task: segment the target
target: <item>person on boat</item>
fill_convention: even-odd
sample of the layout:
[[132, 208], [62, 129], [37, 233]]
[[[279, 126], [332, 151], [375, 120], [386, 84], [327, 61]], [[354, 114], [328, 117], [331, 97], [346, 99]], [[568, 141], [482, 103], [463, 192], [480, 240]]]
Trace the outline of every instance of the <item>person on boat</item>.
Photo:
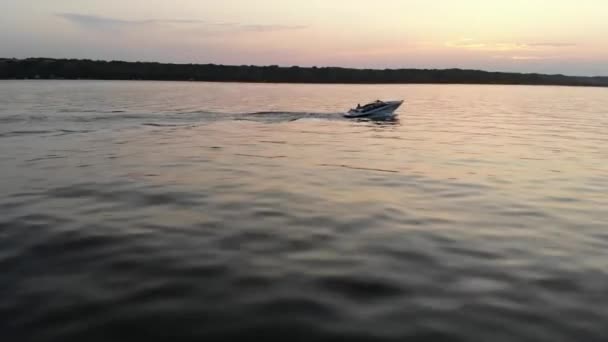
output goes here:
[[360, 109], [361, 108], [361, 104], [360, 106], [359, 102], [356, 108], [356, 109]]

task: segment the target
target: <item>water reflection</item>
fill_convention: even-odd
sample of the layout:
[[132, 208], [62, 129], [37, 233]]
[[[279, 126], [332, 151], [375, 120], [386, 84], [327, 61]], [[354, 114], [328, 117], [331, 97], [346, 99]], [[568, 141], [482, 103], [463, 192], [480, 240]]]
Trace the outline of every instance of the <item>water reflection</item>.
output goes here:
[[[356, 340], [401, 341], [414, 340], [507, 341], [516, 340], [603, 341], [608, 304], [602, 284], [608, 283], [608, 262], [605, 257], [608, 190], [607, 90], [558, 87], [273, 85], [140, 82], [47, 82], [0, 82], [0, 131], [1, 176], [0, 273], [0, 334], [16, 340], [224, 340], [254, 337], [284, 339], [297, 335], [304, 340]], [[395, 121], [349, 121], [339, 115], [345, 108], [365, 97], [407, 98]]]
[[359, 122], [368, 123], [372, 125], [383, 127], [388, 127], [392, 126], [399, 125], [401, 124], [400, 120], [398, 116], [393, 116], [395, 117], [379, 118], [368, 118], [358, 119], [355, 121]]

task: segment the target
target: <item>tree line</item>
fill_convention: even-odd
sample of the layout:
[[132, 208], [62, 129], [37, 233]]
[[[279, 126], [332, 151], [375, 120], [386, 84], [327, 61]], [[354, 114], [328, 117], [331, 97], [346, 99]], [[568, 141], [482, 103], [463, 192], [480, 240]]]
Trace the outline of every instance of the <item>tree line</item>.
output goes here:
[[147, 62], [101, 61], [78, 59], [58, 59], [44, 58], [10, 59], [0, 59], [0, 79], [88, 79], [111, 80], [160, 80], [193, 81], [297, 83], [334, 83], [371, 84], [375, 83], [390, 84], [407, 83], [450, 84], [498, 84], [543, 85], [596, 86], [608, 86], [608, 77], [586, 77], [529, 73], [490, 72], [477, 70], [451, 69], [359, 69], [333, 67], [308, 67], [250, 66], [246, 65], [236, 66], [209, 64], [174, 64]]

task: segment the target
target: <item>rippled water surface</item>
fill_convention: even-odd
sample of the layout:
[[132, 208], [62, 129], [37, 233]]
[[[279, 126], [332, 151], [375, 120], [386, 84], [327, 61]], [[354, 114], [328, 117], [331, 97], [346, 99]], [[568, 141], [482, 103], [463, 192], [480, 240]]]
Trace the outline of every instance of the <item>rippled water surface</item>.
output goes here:
[[[471, 341], [606, 341], [608, 332], [608, 89], [559, 87], [427, 85], [302, 85], [62, 81], [0, 81], [0, 335], [3, 341], [212, 341], [216, 340]], [[406, 99], [395, 122], [348, 121], [339, 115], [355, 103], [378, 99]]]

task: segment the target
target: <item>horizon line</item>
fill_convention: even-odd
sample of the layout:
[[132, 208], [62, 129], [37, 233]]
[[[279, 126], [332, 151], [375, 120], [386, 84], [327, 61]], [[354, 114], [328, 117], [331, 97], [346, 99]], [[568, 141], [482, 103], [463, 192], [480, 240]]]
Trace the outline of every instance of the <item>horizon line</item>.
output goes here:
[[158, 61], [136, 60], [102, 59], [84, 58], [50, 57], [26, 57], [22, 58], [14, 57], [0, 57], [0, 60], [26, 60], [30, 59], [69, 60], [103, 62], [145, 63], [156, 64], [179, 65], [209, 65], [233, 67], [270, 67], [291, 68], [295, 67], [300, 68], [319, 68], [317, 69], [328, 68], [359, 70], [390, 71], [407, 70], [428, 70], [435, 71], [454, 70], [509, 74], [532, 75], [561, 76], [567, 77], [590, 78], [607, 78], [608, 75], [598, 75], [588, 76], [559, 73], [526, 72], [512, 71], [507, 71], [480, 69], [474, 69], [454, 67], [436, 68], [414, 68], [410, 67], [390, 68], [349, 67], [328, 65], [322, 66], [305, 66], [281, 64], [268, 64], [264, 65], [246, 64], [221, 64], [210, 62], [166, 62]]

